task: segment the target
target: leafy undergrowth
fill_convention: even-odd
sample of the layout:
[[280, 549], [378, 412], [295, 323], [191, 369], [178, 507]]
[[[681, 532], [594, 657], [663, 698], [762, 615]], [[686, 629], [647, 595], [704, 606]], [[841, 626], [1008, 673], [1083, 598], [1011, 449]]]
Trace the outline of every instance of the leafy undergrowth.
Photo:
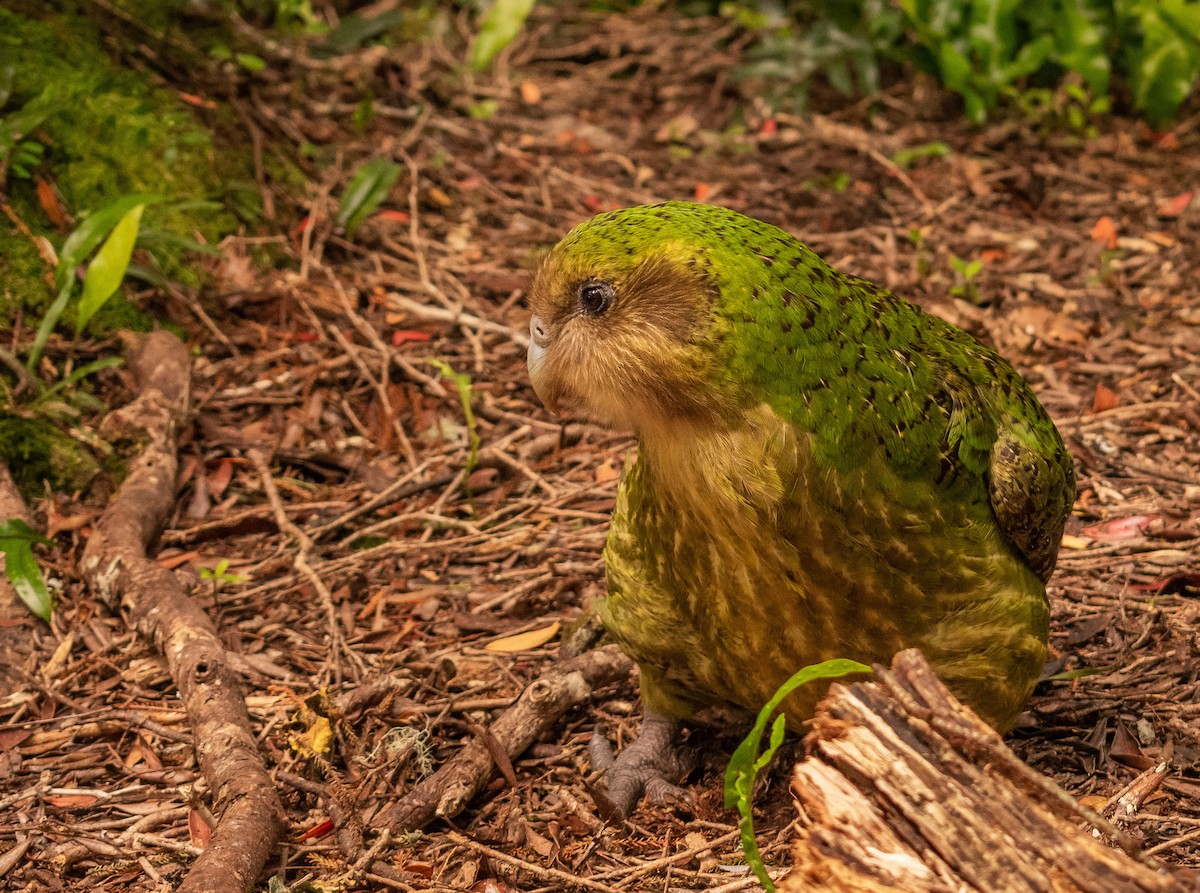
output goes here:
[[[1010, 118], [980, 129], [938, 115], [943, 95], [924, 79], [888, 88], [877, 103], [852, 105], [816, 89], [811, 120], [774, 115], [729, 73], [745, 62], [737, 25], [643, 8], [613, 17], [540, 6], [489, 76], [466, 76], [457, 29], [435, 30], [426, 44], [362, 49], [307, 65], [272, 54], [231, 101], [263, 131], [263, 170], [299, 162], [310, 185], [264, 176], [262, 205], [275, 207], [278, 232], [226, 240], [210, 286], [174, 317], [196, 349], [196, 419], [185, 437], [179, 505], [157, 557], [189, 580], [236, 652], [252, 716], [286, 799], [289, 847], [280, 882], [312, 880], [333, 888], [348, 878], [313, 783], [366, 820], [453, 754], [555, 658], [561, 630], [602, 587], [601, 547], [629, 437], [547, 415], [524, 372], [525, 288], [538, 251], [596, 210], [662, 199], [709, 199], [778, 223], [801, 236], [835, 265], [884, 284], [993, 343], [1029, 377], [1078, 459], [1081, 494], [1052, 586], [1052, 663], [1011, 740], [1025, 759], [1097, 808], [1158, 759], [1171, 760], [1171, 776], [1125, 825], [1167, 862], [1200, 868], [1200, 752], [1195, 564], [1200, 556], [1200, 359], [1194, 348], [1200, 317], [1200, 213], [1190, 193], [1199, 138], [1188, 126], [1163, 136], [1116, 118], [1092, 142]], [[189, 798], [196, 775], [189, 730], [161, 661], [80, 585], [71, 565], [100, 505], [53, 492], [35, 505], [60, 547], [46, 556], [63, 587], [53, 633], [31, 619], [20, 628], [33, 648], [1, 709], [3, 849], [29, 841], [4, 880], [16, 888], [151, 890], [154, 872], [176, 883], [204, 821]], [[702, 748], [692, 809], [643, 808], [625, 829], [602, 825], [584, 782], [587, 742], [597, 721], [627, 738], [637, 727], [634, 681], [609, 689], [526, 753], [455, 821], [394, 842], [385, 855], [410, 888], [558, 890], [562, 871], [609, 890], [745, 890], [757, 884], [737, 846], [737, 817], [723, 807], [720, 777], [745, 727], [701, 719], [688, 739]], [[331, 590], [346, 650], [329, 652], [329, 613], [298, 571], [246, 450], [269, 450], [284, 512], [317, 543], [310, 559]], [[788, 763], [799, 747], [788, 741], [754, 794], [759, 848], [775, 874], [787, 864]], [[336, 222], [354, 174], [379, 157], [402, 172], [351, 234]], [[387, 674], [398, 681], [397, 695], [380, 706], [340, 716], [329, 702]], [[283, 261], [277, 270], [254, 265], [265, 238]], [[113, 406], [131, 396], [115, 374], [102, 395]]]

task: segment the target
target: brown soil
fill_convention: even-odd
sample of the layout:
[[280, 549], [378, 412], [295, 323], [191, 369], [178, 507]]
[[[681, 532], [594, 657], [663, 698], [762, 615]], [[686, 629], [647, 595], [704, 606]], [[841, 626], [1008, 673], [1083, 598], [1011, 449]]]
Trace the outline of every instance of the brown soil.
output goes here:
[[[1178, 198], [1200, 184], [1195, 117], [1160, 137], [1127, 120], [1108, 121], [1087, 141], [1013, 118], [977, 130], [962, 123], [948, 98], [924, 81], [896, 85], [870, 104], [817, 95], [812, 119], [770, 115], [752, 83], [734, 78], [743, 40], [727, 22], [681, 18], [649, 6], [625, 17], [542, 11], [492, 74], [465, 89], [456, 58], [440, 44], [373, 50], [308, 67], [277, 61], [236, 100], [263, 147], [256, 160], [275, 231], [224, 242], [211, 290], [166, 308], [197, 348], [195, 420], [182, 445], [183, 482], [158, 558], [188, 577], [237, 658], [263, 749], [280, 778], [289, 824], [277, 868], [288, 885], [304, 878], [384, 890], [381, 879], [351, 878], [332, 835], [319, 836], [328, 812], [308, 778], [349, 811], [369, 815], [453, 754], [555, 658], [558, 640], [542, 635], [514, 654], [486, 646], [572, 618], [602, 589], [601, 546], [630, 437], [548, 416], [532, 393], [524, 367], [522, 294], [538, 251], [597, 210], [666, 199], [707, 199], [774, 222], [799, 235], [837, 267], [879, 282], [991, 342], [1027, 375], [1077, 457], [1080, 495], [1052, 586], [1052, 662], [1012, 740], [1021, 757], [1097, 808], [1161, 759], [1173, 767], [1165, 782], [1124, 824], [1167, 863], [1200, 868], [1200, 525], [1200, 204]], [[81, 586], [72, 567], [97, 507], [55, 495], [34, 508], [58, 533], [64, 593], [54, 632], [21, 620], [33, 648], [17, 693], [0, 703], [0, 862], [11, 889], [149, 890], [180, 877], [189, 856], [189, 804], [201, 803], [190, 732], [161, 658]], [[692, 809], [644, 807], [626, 828], [602, 827], [585, 782], [586, 743], [596, 722], [627, 737], [637, 729], [634, 679], [608, 690], [513, 763], [516, 785], [499, 778], [456, 821], [391, 844], [392, 888], [563, 890], [562, 871], [602, 890], [752, 889], [719, 787], [738, 729], [700, 725], [691, 737], [704, 743]], [[348, 239], [330, 223], [351, 171], [374, 154], [389, 154], [407, 168], [385, 207]], [[330, 651], [330, 613], [301, 573], [246, 450], [268, 450], [287, 516], [317, 541], [312, 563], [330, 590], [346, 648]], [[787, 864], [787, 763], [781, 760], [758, 797], [760, 841], [769, 864]], [[309, 167], [303, 194], [272, 178], [275, 156], [293, 158], [303, 143], [337, 149], [334, 164]], [[387, 675], [397, 680], [396, 694], [382, 705], [342, 717], [326, 702]], [[466, 375], [480, 446], [474, 462], [460, 395], [431, 359]], [[316, 711], [333, 715], [330, 749], [313, 761], [302, 739]], [[902, 170], [891, 159], [897, 151], [939, 141], [952, 151]], [[366, 86], [376, 94], [374, 121], [360, 135], [353, 115]], [[956, 277], [950, 258], [985, 261], [969, 284]], [[127, 402], [129, 379], [112, 374], [108, 402]], [[241, 580], [200, 578], [223, 559]], [[272, 270], [252, 263], [266, 248], [283, 260]], [[496, 104], [485, 120], [469, 114], [484, 99]], [[403, 478], [381, 505], [356, 511]], [[74, 853], [61, 876], [53, 858]]]

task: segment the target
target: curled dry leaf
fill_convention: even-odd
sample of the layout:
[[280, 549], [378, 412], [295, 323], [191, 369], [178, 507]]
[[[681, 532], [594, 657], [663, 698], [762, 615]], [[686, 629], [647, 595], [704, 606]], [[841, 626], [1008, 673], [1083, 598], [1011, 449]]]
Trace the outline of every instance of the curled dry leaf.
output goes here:
[[557, 635], [560, 628], [560, 623], [556, 621], [547, 626], [505, 637], [493, 641], [484, 646], [485, 650], [506, 653], [534, 650], [549, 642]]

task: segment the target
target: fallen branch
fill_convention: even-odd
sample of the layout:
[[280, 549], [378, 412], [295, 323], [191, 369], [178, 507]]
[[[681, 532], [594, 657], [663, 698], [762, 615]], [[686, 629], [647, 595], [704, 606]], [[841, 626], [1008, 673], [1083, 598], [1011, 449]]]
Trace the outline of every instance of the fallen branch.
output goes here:
[[185, 346], [169, 333], [155, 332], [139, 340], [129, 351], [128, 364], [139, 386], [139, 397], [107, 417], [101, 429], [112, 442], [135, 442], [140, 451], [129, 460], [129, 474], [97, 523], [84, 551], [82, 570], [89, 587], [108, 604], [124, 606], [137, 630], [152, 640], [164, 654], [192, 726], [199, 765], [212, 791], [218, 825], [179, 889], [183, 893], [250, 891], [279, 837], [283, 822], [282, 806], [259, 753], [240, 687], [227, 661], [225, 650], [209, 617], [190, 599], [174, 574], [146, 557], [146, 550], [164, 524], [174, 503], [177, 470], [176, 429], [186, 410], [190, 386], [190, 357]]
[[1019, 760], [999, 737], [941, 685], [919, 652], [906, 651], [896, 656], [890, 671], [876, 667], [878, 678], [848, 686], [834, 685], [818, 710], [808, 743], [811, 756], [796, 766], [792, 786], [799, 812], [793, 870], [780, 887], [792, 893], [882, 893], [901, 889], [910, 893], [1113, 893], [1162, 893], [1192, 889], [1146, 856], [1125, 854], [1104, 844], [1100, 833], [1133, 850], [1120, 831]]
[[437, 818], [449, 819], [461, 812], [499, 770], [498, 762], [515, 760], [535, 741], [548, 732], [568, 710], [587, 702], [595, 688], [627, 678], [633, 664], [614, 644], [587, 653], [556, 666], [527, 686], [519, 698], [483, 734], [479, 734], [436, 772], [418, 785], [380, 817], [376, 824], [396, 833], [421, 829]]

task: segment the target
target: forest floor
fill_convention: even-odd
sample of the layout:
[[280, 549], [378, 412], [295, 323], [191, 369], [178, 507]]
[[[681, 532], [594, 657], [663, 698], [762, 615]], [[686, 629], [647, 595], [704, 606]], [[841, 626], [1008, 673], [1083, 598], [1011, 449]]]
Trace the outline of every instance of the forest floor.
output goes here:
[[[604, 587], [601, 555], [618, 475], [633, 446], [631, 437], [548, 415], [528, 385], [523, 294], [538, 253], [595, 211], [668, 199], [698, 199], [730, 206], [793, 231], [835, 266], [880, 283], [991, 343], [1028, 377], [1076, 457], [1080, 493], [1051, 587], [1051, 662], [1010, 742], [1031, 765], [1098, 809], [1142, 771], [1165, 759], [1172, 771], [1126, 826], [1167, 863], [1200, 869], [1200, 199], [1200, 117], [1187, 118], [1165, 137], [1118, 117], [1087, 141], [1023, 118], [968, 127], [945, 95], [925, 81], [897, 85], [869, 104], [816, 96], [812, 118], [772, 115], [736, 71], [744, 42], [728, 21], [684, 19], [650, 4], [628, 15], [593, 15], [542, 8], [493, 74], [464, 89], [457, 59], [436, 42], [303, 63], [280, 58], [233, 99], [253, 137], [259, 182], [276, 231], [226, 239], [199, 300], [164, 305], [195, 351], [193, 421], [183, 436], [178, 504], [155, 557], [188, 580], [236, 657], [253, 721], [288, 812], [282, 855], [267, 866], [285, 881], [348, 882], [318, 787], [366, 820], [457, 751], [556, 659], [560, 633]], [[55, 493], [33, 506], [60, 544], [53, 573], [65, 586], [53, 632], [33, 619], [9, 622], [24, 637], [18, 693], [0, 702], [0, 848], [8, 889], [149, 890], [180, 878], [194, 844], [188, 814], [197, 773], [188, 724], [161, 657], [81, 584], [74, 562], [102, 504]], [[695, 724], [690, 741], [703, 744], [691, 808], [644, 806], [624, 828], [601, 822], [585, 780], [587, 742], [596, 723], [627, 740], [637, 729], [636, 678], [607, 688], [526, 752], [455, 819], [394, 842], [383, 855], [412, 889], [559, 890], [564, 872], [597, 891], [753, 889], [721, 791], [723, 769], [741, 728]], [[334, 230], [336, 203], [355, 167], [377, 153], [405, 166], [389, 200], [351, 238]], [[759, 837], [768, 865], [786, 867], [791, 743], [757, 797]], [[270, 154], [303, 157], [305, 144], [339, 147], [337, 164], [311, 171], [307, 192], [271, 180]], [[332, 593], [332, 615], [295, 563], [296, 543], [277, 523], [277, 509], [314, 540], [310, 563]], [[387, 676], [398, 686], [386, 703], [342, 717], [326, 702]], [[334, 713], [334, 737], [318, 768], [299, 742], [315, 709]], [[272, 507], [249, 449], [266, 451], [280, 504]], [[127, 372], [105, 378], [109, 406], [132, 398]], [[374, 92], [374, 117], [362, 134], [354, 123], [365, 83]], [[331, 650], [330, 622], [339, 625], [343, 647]]]

